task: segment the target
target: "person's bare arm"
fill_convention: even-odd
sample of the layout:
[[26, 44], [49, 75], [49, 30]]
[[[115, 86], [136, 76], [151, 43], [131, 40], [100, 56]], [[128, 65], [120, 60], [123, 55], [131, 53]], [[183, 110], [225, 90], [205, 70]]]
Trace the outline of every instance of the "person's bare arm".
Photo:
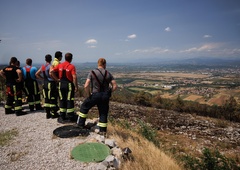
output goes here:
[[19, 69], [16, 70], [16, 71], [18, 75], [18, 79], [16, 79], [17, 82], [21, 82], [22, 80], [22, 71]]
[[41, 76], [42, 70], [41, 72], [41, 68], [36, 72], [35, 76], [39, 79], [43, 79], [41, 80], [45, 79]]
[[112, 92], [114, 92], [117, 88], [117, 84], [115, 80], [112, 80], [111, 82], [112, 88]]
[[78, 82], [76, 74], [71, 75], [73, 76], [73, 81], [75, 88], [75, 92], [79, 91], [78, 90]]
[[59, 82], [60, 81], [56, 75], [56, 74], [53, 69], [54, 68], [50, 68], [50, 72], [49, 73], [51, 78], [52, 78], [57, 82]]
[[0, 70], [0, 75], [5, 79], [6, 79], [5, 72], [4, 74], [3, 70]]
[[90, 84], [91, 80], [89, 79], [87, 79], [85, 83], [84, 88], [86, 96], [87, 97], [89, 97], [91, 94], [90, 88]]

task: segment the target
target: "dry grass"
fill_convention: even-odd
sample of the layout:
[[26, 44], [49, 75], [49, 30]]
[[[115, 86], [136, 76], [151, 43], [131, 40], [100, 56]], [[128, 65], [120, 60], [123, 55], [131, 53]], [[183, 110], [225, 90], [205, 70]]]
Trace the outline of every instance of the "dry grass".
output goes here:
[[0, 146], [8, 145], [14, 137], [18, 135], [18, 133], [17, 129], [13, 129], [8, 131], [2, 132], [0, 132]]
[[128, 169], [135, 170], [177, 170], [184, 169], [179, 165], [177, 164], [175, 160], [168, 156], [153, 144], [137, 134], [128, 130], [122, 128], [115, 125], [114, 126], [109, 125], [108, 128], [109, 126], [108, 134], [109, 132], [109, 137], [115, 139], [118, 144], [121, 148], [129, 147], [131, 149], [132, 153], [132, 158], [134, 158], [130, 160], [126, 160], [122, 165], [121, 170], [130, 170]]

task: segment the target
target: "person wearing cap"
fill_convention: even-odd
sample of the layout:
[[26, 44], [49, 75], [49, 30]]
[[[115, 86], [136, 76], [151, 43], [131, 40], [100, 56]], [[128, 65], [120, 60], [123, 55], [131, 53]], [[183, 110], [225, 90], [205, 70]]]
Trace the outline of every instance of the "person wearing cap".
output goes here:
[[[5, 106], [5, 114], [11, 114], [15, 112], [16, 115], [19, 116], [27, 114], [26, 112], [22, 111], [22, 87], [20, 82], [22, 81], [22, 74], [21, 70], [17, 67], [17, 61], [18, 61], [16, 57], [12, 57], [10, 60], [9, 66], [5, 67], [4, 69], [0, 71], [0, 75], [6, 80], [6, 90], [7, 98]], [[13, 112], [12, 107], [14, 104], [14, 110]]]
[[100, 135], [101, 134], [105, 136], [107, 131], [108, 114], [109, 110], [109, 102], [111, 95], [111, 93], [115, 91], [117, 88], [117, 84], [114, 78], [110, 72], [106, 70], [106, 61], [103, 57], [98, 60], [98, 68], [95, 69], [90, 72], [87, 77], [84, 87], [86, 93], [89, 97], [86, 98], [82, 104], [80, 108], [80, 112], [77, 112], [78, 116], [77, 125], [80, 128], [86, 128], [85, 123], [89, 110], [94, 106], [97, 105], [97, 106], [99, 113], [99, 123], [98, 123]]
[[[74, 56], [70, 53], [66, 53], [65, 56], [65, 62], [58, 64], [57, 66], [50, 70], [50, 74], [51, 74], [54, 80], [59, 82], [59, 87], [58, 85], [59, 90], [60, 106], [59, 104], [60, 110], [60, 117], [58, 118], [58, 122], [60, 123], [75, 122], [77, 118], [77, 116], [74, 111], [74, 98], [75, 94], [78, 90], [78, 84], [75, 65], [71, 64], [73, 57]], [[56, 77], [58, 73], [59, 77]]]
[[56, 93], [58, 93], [58, 91], [56, 89], [56, 82], [51, 78], [50, 74], [50, 70], [52, 58], [53, 57], [49, 54], [48, 53], [45, 57], [45, 59], [46, 63], [42, 65], [40, 69], [35, 74], [38, 79], [44, 80], [43, 89], [43, 94], [45, 102], [44, 101], [44, 106], [46, 113], [46, 117], [47, 119], [51, 118], [55, 118], [59, 117], [59, 114], [57, 112], [57, 102]]
[[37, 110], [44, 110], [42, 106], [41, 107], [40, 94], [38, 83], [35, 75], [37, 71], [37, 68], [34, 66], [32, 66], [32, 60], [31, 58], [27, 58], [26, 61], [26, 66], [22, 67], [22, 71], [24, 80], [24, 86], [26, 93], [30, 111], [34, 111], [34, 107]]

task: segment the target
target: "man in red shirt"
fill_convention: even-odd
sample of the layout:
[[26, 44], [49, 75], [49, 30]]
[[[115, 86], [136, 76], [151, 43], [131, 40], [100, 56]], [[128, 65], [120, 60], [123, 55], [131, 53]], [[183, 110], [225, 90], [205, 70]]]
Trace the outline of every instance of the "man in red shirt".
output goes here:
[[[71, 64], [73, 56], [71, 53], [66, 53], [65, 56], [65, 62], [62, 63], [53, 68], [50, 72], [50, 73], [55, 81], [59, 82], [59, 88], [60, 108], [60, 117], [58, 118], [58, 122], [60, 123], [75, 122], [77, 118], [77, 116], [74, 112], [74, 96], [76, 91], [77, 93], [78, 89], [78, 84], [75, 65]], [[56, 76], [56, 73], [58, 73], [59, 77]]]

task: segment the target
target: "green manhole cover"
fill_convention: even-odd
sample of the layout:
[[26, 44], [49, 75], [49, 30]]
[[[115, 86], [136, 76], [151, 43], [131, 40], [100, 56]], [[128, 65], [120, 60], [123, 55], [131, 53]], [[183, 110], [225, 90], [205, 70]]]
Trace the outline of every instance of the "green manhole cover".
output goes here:
[[76, 160], [78, 160], [82, 162], [99, 162], [104, 160], [110, 153], [110, 148], [107, 146], [103, 144], [99, 143], [85, 143], [77, 146], [71, 151], [71, 156]]

